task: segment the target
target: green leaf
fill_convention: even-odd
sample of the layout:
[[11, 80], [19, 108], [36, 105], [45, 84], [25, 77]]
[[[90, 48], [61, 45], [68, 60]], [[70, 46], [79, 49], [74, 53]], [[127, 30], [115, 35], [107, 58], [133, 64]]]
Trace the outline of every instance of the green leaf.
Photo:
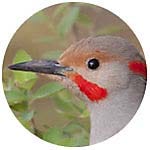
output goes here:
[[72, 134], [74, 137], [74, 135], [82, 132], [86, 135], [88, 136], [88, 133], [80, 123], [76, 122], [71, 122], [65, 126], [63, 130], [65, 132]]
[[72, 122], [65, 126], [64, 130], [63, 128], [63, 132], [67, 133], [65, 134], [70, 134], [71, 140], [69, 144], [72, 144], [69, 146], [84, 146], [89, 144], [89, 132], [86, 131], [82, 125], [79, 124], [81, 123], [76, 122]]
[[9, 105], [13, 105], [21, 102], [27, 100], [27, 94], [26, 96], [25, 92], [22, 91], [17, 89], [12, 89], [14, 90], [6, 91], [5, 92], [6, 98], [9, 104]]
[[16, 53], [15, 59], [14, 57], [13, 63], [19, 63], [25, 61], [29, 61], [33, 59], [31, 57], [25, 50], [21, 49], [17, 51], [19, 52]]
[[54, 50], [56, 51], [50, 51], [46, 53], [42, 56], [42, 58], [47, 59], [54, 59], [55, 60], [59, 58], [59, 57], [62, 53], [62, 51], [58, 50]]
[[[36, 82], [32, 80], [36, 80], [37, 78], [36, 74], [35, 73], [20, 71], [13, 71], [15, 80], [18, 84], [19, 83], [20, 86], [26, 89], [30, 89], [33, 85], [33, 84]], [[20, 50], [17, 52], [15, 57], [13, 61], [14, 64], [17, 63], [28, 61], [32, 60], [32, 59], [29, 54], [25, 53], [27, 52], [25, 51], [21, 49], [22, 50]], [[30, 81], [28, 85], [27, 82], [29, 81]], [[25, 85], [26, 83], [26, 87]], [[31, 83], [32, 82], [32, 85]]]
[[85, 136], [79, 135], [78, 136], [70, 138], [65, 138], [61, 139], [61, 140], [58, 144], [63, 146], [67, 146], [76, 147], [85, 146], [89, 145], [89, 139], [84, 137]]
[[32, 112], [25, 112], [20, 116], [24, 119], [22, 120], [29, 121], [33, 118], [34, 114], [34, 111], [30, 111]]
[[57, 92], [57, 94], [51, 96], [54, 101], [54, 102], [56, 105], [56, 111], [64, 117], [66, 118], [73, 119], [78, 118], [82, 118], [84, 117], [80, 115], [84, 112], [84, 111], [86, 108], [85, 103], [80, 100], [79, 100], [68, 91], [69, 90], [64, 89], [64, 90]]
[[57, 96], [56, 94], [54, 95], [53, 96], [54, 101], [56, 105], [59, 110], [57, 110], [57, 112], [62, 113], [67, 112], [67, 115], [69, 111], [70, 112], [69, 115], [73, 114], [77, 114], [77, 111], [73, 105], [72, 101], [72, 97], [71, 93], [67, 90], [66, 91], [65, 89], [57, 93]]
[[78, 8], [80, 7], [74, 7], [71, 9], [70, 10], [67, 14], [68, 15], [64, 15], [61, 20], [57, 27], [58, 31], [61, 36], [63, 36], [67, 33], [68, 33], [71, 28], [76, 21], [78, 17], [80, 9]]
[[89, 144], [89, 133], [78, 123], [72, 122], [68, 124], [64, 127], [66, 128], [63, 128], [59, 127], [61, 128], [55, 127], [49, 128], [43, 135], [43, 139], [49, 142], [60, 145], [67, 146], [84, 146]]
[[13, 109], [15, 111], [21, 112], [25, 112], [28, 108], [28, 105], [26, 101], [23, 101], [23, 102], [15, 104], [10, 106], [12, 110]]
[[63, 138], [63, 134], [61, 129], [56, 127], [52, 127], [54, 128], [49, 128], [48, 131], [43, 134], [43, 139], [49, 142], [51, 142], [57, 144], [58, 144], [61, 139]]
[[56, 8], [53, 14], [53, 18], [58, 17], [56, 16], [62, 15], [67, 8], [68, 7], [68, 3], [63, 3], [65, 4], [62, 4], [57, 7]]
[[81, 115], [78, 117], [82, 118], [86, 118], [89, 117], [90, 114], [89, 113], [88, 109], [85, 109]]
[[34, 78], [26, 82], [23, 82], [23, 83], [18, 86], [27, 90], [29, 90], [33, 87], [37, 80], [37, 78]]
[[72, 102], [72, 98], [73, 98], [72, 94], [66, 89], [63, 90], [58, 93], [57, 94], [57, 98], [63, 100], [65, 102]]
[[[76, 111], [73, 106], [71, 102], [67, 102], [62, 99], [55, 99], [55, 101], [54, 99], [55, 103], [60, 110], [66, 112], [70, 112], [71, 110], [72, 113]], [[58, 112], [59, 112], [59, 111], [58, 110]]]
[[30, 122], [25, 120], [20, 116], [18, 117], [17, 118], [25, 128], [29, 130], [33, 133], [34, 133], [34, 129]]
[[51, 82], [43, 85], [34, 93], [32, 98], [33, 100], [43, 98], [51, 95], [65, 88], [61, 85], [55, 82]]

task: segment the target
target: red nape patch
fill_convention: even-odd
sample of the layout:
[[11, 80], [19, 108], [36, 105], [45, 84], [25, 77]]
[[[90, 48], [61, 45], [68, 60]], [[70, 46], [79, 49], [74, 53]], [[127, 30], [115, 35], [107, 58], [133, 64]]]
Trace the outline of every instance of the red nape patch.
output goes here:
[[99, 87], [99, 86], [84, 79], [81, 75], [77, 74], [73, 74], [75, 75], [72, 75], [71, 79], [77, 84], [81, 92], [82, 91], [91, 101], [95, 101], [98, 102], [99, 100], [103, 100], [107, 95], [107, 90], [101, 87]]
[[129, 69], [135, 73], [140, 75], [144, 77], [145, 79], [147, 75], [147, 73], [146, 64], [142, 62], [137, 60], [138, 61], [133, 61], [129, 62]]

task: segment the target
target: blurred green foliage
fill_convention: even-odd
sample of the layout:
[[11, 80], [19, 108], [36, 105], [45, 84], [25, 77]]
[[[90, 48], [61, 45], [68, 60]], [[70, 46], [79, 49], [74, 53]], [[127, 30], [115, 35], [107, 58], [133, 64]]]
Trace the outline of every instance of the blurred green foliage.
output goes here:
[[[27, 72], [14, 71], [10, 71], [7, 69], [3, 69], [3, 85], [6, 97], [11, 108], [15, 115], [22, 124], [29, 130], [36, 135], [45, 140], [49, 142], [61, 145], [68, 146], [85, 146], [89, 144], [89, 134], [90, 130], [89, 117], [89, 113], [84, 103], [76, 97], [71, 94], [64, 87], [59, 84], [55, 82], [50, 81], [41, 85], [36, 88], [40, 79], [35, 73]], [[115, 34], [118, 32], [122, 31], [122, 26], [110, 25], [105, 25], [101, 28], [99, 28], [100, 22], [96, 17], [97, 13], [95, 10], [99, 9], [101, 13], [101, 9], [95, 6], [87, 4], [81, 3], [65, 3], [60, 5], [56, 5], [54, 9], [48, 13], [47, 11], [43, 10], [37, 13], [31, 17], [28, 21], [32, 26], [41, 25], [42, 29], [47, 27], [51, 34], [47, 33], [38, 35], [38, 32], [35, 33], [36, 37], [32, 39], [31, 44], [34, 45], [51, 44], [54, 42], [62, 47], [66, 46], [68, 44], [66, 38], [74, 37], [75, 41], [81, 38], [80, 34], [81, 34], [83, 30], [85, 34], [90, 35], [98, 35]], [[45, 100], [43, 99], [47, 98], [55, 104], [55, 110], [58, 114], [62, 116], [62, 120], [66, 120], [64, 126], [57, 125], [49, 126], [49, 124], [43, 125], [44, 130], [40, 130], [35, 122], [35, 118], [37, 113], [35, 109], [31, 105], [37, 103], [40, 99]], [[14, 55], [12, 63], [16, 63], [21, 62], [32, 60], [31, 57], [23, 47], [22, 49], [16, 49], [16, 53]], [[43, 52], [45, 53], [41, 52], [41, 59], [57, 59], [61, 54], [63, 52], [61, 48], [56, 50], [54, 50]], [[88, 15], [89, 9], [91, 12], [92, 16]], [[16, 45], [20, 45], [16, 41]], [[30, 30], [28, 34], [32, 33]], [[34, 48], [30, 45], [31, 49]], [[24, 31], [23, 34], [27, 34]], [[31, 34], [31, 38], [32, 36], [35, 34]]]
[[68, 33], [72, 26], [75, 22], [78, 17], [79, 13], [79, 8], [78, 7], [74, 7], [68, 12], [69, 13], [61, 18], [63, 19], [61, 19], [59, 24], [58, 25], [57, 30], [59, 33], [59, 34], [63, 36], [67, 33]]
[[[12, 110], [15, 114], [20, 122], [29, 130], [41, 138], [49, 142], [66, 146], [81, 146], [88, 145], [89, 141], [89, 126], [84, 125], [84, 126], [80, 124], [81, 123], [77, 121], [77, 118], [85, 118], [89, 117], [89, 114], [83, 102], [81, 101], [75, 102], [76, 100], [64, 87], [59, 84], [55, 82], [50, 82], [43, 85], [33, 92], [32, 89], [36, 83], [38, 78], [36, 74], [34, 73], [18, 71], [13, 71], [13, 75], [11, 81], [13, 82], [9, 82], [9, 76], [6, 78], [8, 78], [5, 83], [4, 81], [4, 89], [6, 97], [10, 106]], [[56, 106], [57, 106], [56, 109], [62, 117], [66, 117], [69, 121], [67, 123], [64, 127], [45, 127], [48, 129], [44, 132], [38, 131], [38, 130], [35, 126], [34, 120], [34, 116], [36, 112], [30, 108], [31, 104], [39, 99], [46, 98], [44, 97], [48, 97], [55, 102]], [[28, 61], [32, 58], [22, 49], [17, 52], [15, 57], [13, 61], [14, 64], [20, 62]]]

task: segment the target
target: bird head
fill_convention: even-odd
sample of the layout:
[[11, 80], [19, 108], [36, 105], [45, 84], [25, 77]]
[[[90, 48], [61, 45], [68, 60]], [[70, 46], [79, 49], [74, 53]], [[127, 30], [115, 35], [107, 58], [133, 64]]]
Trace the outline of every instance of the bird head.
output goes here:
[[130, 82], [131, 78], [135, 76], [141, 78], [146, 78], [146, 66], [143, 59], [139, 54], [136, 48], [126, 40], [119, 37], [109, 36], [101, 36], [97, 37], [91, 37], [82, 40], [70, 46], [60, 57], [57, 61], [51, 60], [35, 60], [28, 62], [24, 62], [8, 66], [9, 68], [15, 70], [30, 71], [44, 74], [54, 80], [58, 80], [68, 88], [75, 94], [82, 99], [91, 102], [99, 102], [106, 99], [112, 92], [123, 89], [128, 87]]

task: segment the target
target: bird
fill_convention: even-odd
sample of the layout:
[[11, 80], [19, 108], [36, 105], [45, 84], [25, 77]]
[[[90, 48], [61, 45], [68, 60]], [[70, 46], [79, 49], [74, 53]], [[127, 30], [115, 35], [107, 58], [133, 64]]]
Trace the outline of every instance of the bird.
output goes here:
[[124, 128], [133, 117], [141, 103], [145, 91], [146, 85], [146, 80], [147, 72], [145, 59], [139, 52], [136, 47], [132, 44], [128, 40], [118, 36], [104, 35], [106, 36], [89, 37], [82, 39], [79, 41], [75, 42], [69, 47], [65, 50], [58, 60], [32, 60], [27, 62], [23, 62], [15, 64], [12, 64], [8, 66], [10, 70], [29, 71], [34, 72], [45, 75], [52, 80], [58, 81], [60, 83], [66, 88], [83, 101], [84, 101], [90, 113], [90, 145], [103, 141], [114, 135]]

